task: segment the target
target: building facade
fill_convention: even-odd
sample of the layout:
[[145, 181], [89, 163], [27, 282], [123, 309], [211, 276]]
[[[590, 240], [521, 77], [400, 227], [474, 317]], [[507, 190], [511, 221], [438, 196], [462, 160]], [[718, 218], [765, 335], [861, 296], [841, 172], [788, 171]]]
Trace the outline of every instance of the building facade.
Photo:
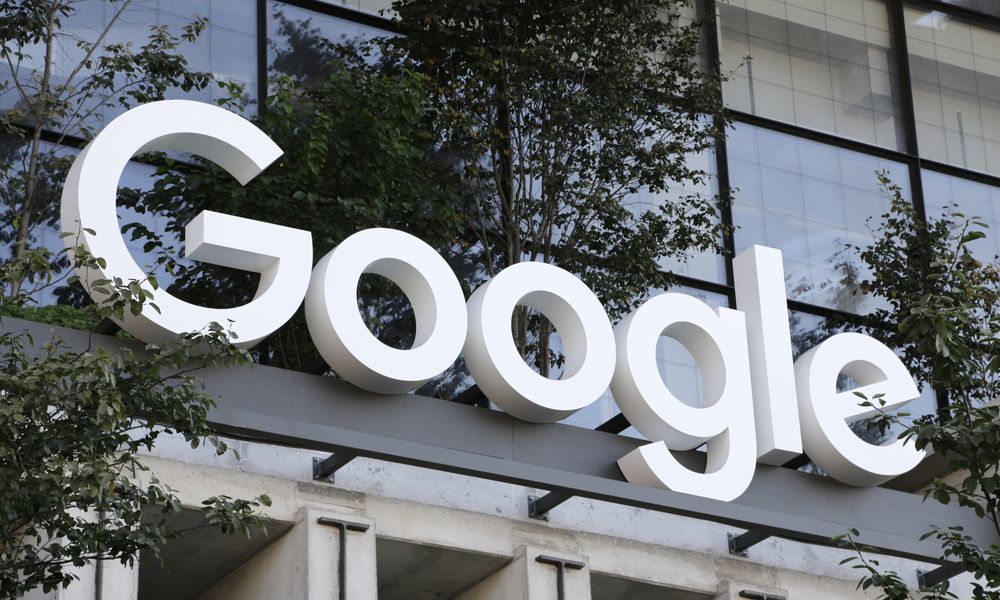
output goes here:
[[[267, 492], [275, 501], [268, 530], [247, 541], [200, 531], [166, 547], [162, 562], [144, 561], [134, 568], [107, 564], [81, 569], [79, 584], [53, 594], [60, 599], [157, 600], [161, 598], [236, 599], [367, 599], [694, 600], [859, 598], [857, 570], [839, 564], [848, 551], [769, 536], [742, 553], [731, 551], [729, 536], [745, 531], [724, 524], [591, 499], [571, 498], [539, 519], [529, 516], [529, 500], [548, 491], [365, 457], [351, 459], [331, 477], [314, 477], [314, 463], [329, 454], [246, 439], [234, 440], [242, 459], [192, 449], [169, 437], [146, 459], [153, 472], [192, 502], [190, 517], [195, 523], [199, 500], [219, 493], [241, 498]], [[921, 218], [935, 218], [951, 204], [996, 226], [1000, 223], [1000, 5], [976, 0], [698, 0], [690, 13], [717, 26], [704, 43], [706, 64], [730, 74], [722, 90], [734, 122], [713, 153], [690, 158], [713, 172], [715, 189], [734, 189], [734, 203], [720, 217], [735, 228], [723, 243], [734, 254], [760, 243], [783, 251], [794, 350], [798, 353], [827, 320], [857, 321], [877, 306], [856, 288], [860, 267], [843, 251], [846, 244], [864, 245], [872, 240], [871, 227], [890, 206], [877, 178], [880, 173], [899, 186]], [[201, 15], [209, 19], [208, 29], [186, 53], [191, 67], [244, 86], [251, 98], [264, 99], [274, 56], [283, 46], [282, 20], [306, 23], [332, 40], [393, 33], [391, 22], [379, 13], [389, 2], [329, 3], [318, 0], [141, 0], [112, 29], [111, 41], [137, 40], [152, 25], [180, 26]], [[734, 274], [728, 259], [706, 253], [675, 269], [685, 290], [714, 306], [735, 306]], [[681, 344], [665, 339], [659, 351], [662, 373], [676, 395], [698, 406], [704, 390], [696, 363]], [[566, 421], [567, 425], [594, 429], [619, 414], [609, 395]], [[83, 34], [101, 29], [111, 16], [108, 6], [89, 1], [71, 23]], [[882, 562], [916, 587], [918, 573], [935, 565], [886, 556]], [[993, 231], [974, 247], [982, 259], [1000, 253], [1000, 235]], [[125, 183], [142, 187], [152, 174], [151, 166], [133, 163]], [[912, 414], [934, 411], [938, 401], [930, 389], [908, 408]], [[930, 481], [919, 474], [894, 485], [913, 492]], [[969, 575], [958, 575], [953, 584], [961, 598], [969, 596]], [[192, 96], [205, 102], [218, 99], [220, 92], [214, 87]], [[44, 244], [61, 245], [56, 231], [39, 233]]]

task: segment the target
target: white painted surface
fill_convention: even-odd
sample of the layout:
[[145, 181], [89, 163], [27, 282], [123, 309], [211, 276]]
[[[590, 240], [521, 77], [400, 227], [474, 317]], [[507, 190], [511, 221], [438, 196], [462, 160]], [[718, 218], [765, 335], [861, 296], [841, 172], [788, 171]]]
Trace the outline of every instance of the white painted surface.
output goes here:
[[[757, 450], [744, 313], [726, 308], [713, 309], [693, 296], [666, 292], [650, 299], [615, 326], [618, 361], [611, 389], [625, 416], [651, 443], [637, 448], [617, 461], [628, 482], [726, 501], [734, 500], [747, 490], [755, 474]], [[656, 358], [656, 347], [663, 335], [674, 338], [688, 349], [700, 367], [705, 385], [705, 399], [702, 407], [690, 406], [672, 393], [660, 374]], [[705, 473], [691, 471], [674, 457], [670, 450], [692, 450], [707, 442], [707, 461]]]
[[[457, 358], [465, 342], [467, 326], [464, 295], [457, 278], [445, 260], [428, 244], [406, 232], [376, 227], [352, 234], [320, 260], [314, 270], [305, 301], [305, 313], [309, 332], [319, 352], [336, 373], [357, 386], [376, 393], [397, 394], [411, 391], [448, 369]], [[374, 336], [360, 314], [357, 295], [360, 279], [365, 272], [380, 275], [395, 283], [404, 293], [412, 306], [416, 324], [415, 338], [411, 349], [391, 348]]]
[[754, 244], [732, 260], [737, 308], [746, 314], [747, 334], [757, 437], [758, 462], [779, 466], [803, 453], [795, 383], [788, 308], [781, 250]]
[[[878, 415], [876, 408], [882, 402], [881, 410], [888, 411], [904, 406], [921, 395], [912, 377], [901, 360], [889, 347], [873, 338], [854, 333], [842, 333], [829, 338], [801, 356], [795, 364], [804, 446], [807, 454], [822, 469], [843, 483], [859, 486], [875, 486], [912, 470], [926, 457], [927, 451], [916, 449], [912, 441], [895, 439], [881, 446], [864, 441], [849, 427], [850, 423]], [[843, 375], [849, 377], [858, 383], [858, 387], [850, 391], [838, 392], [838, 378]], [[870, 408], [859, 406], [863, 401], [856, 393], [863, 394], [874, 407]]]
[[165, 100], [138, 106], [113, 119], [76, 157], [66, 179], [61, 200], [61, 219], [66, 245], [72, 251], [79, 245], [106, 263], [77, 270], [81, 282], [98, 304], [110, 298], [96, 282], [119, 278], [124, 282], [140, 282], [144, 290], [151, 293], [159, 310], [144, 310], [136, 316], [126, 309], [120, 325], [131, 334], [147, 343], [160, 344], [186, 333], [201, 331], [213, 322], [234, 329], [240, 346], [249, 347], [271, 334], [294, 314], [303, 298], [309, 282], [312, 260], [311, 233], [299, 230], [213, 212], [200, 213], [187, 228], [191, 258], [261, 273], [260, 283], [254, 300], [242, 306], [223, 309], [209, 308], [188, 303], [146, 282], [147, 275], [131, 256], [120, 231], [116, 206], [118, 183], [133, 155], [159, 150], [179, 150], [201, 156], [222, 167], [242, 184], [246, 184], [283, 153], [260, 129], [238, 115], [214, 105], [186, 100]]

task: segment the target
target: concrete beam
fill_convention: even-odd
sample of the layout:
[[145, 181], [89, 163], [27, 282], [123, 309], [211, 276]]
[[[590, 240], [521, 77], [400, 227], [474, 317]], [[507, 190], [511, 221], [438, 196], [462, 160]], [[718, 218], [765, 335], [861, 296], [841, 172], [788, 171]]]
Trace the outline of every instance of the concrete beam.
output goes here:
[[458, 600], [588, 600], [591, 596], [589, 568], [584, 558], [533, 546], [521, 546], [516, 549], [512, 562], [456, 598]]

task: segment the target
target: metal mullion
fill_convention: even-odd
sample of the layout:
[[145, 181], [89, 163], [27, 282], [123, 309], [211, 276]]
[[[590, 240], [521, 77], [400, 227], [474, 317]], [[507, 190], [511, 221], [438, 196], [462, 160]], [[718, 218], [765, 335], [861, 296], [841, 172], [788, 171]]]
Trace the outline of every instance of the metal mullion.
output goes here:
[[931, 171], [966, 180], [973, 181], [1000, 188], [1000, 176], [978, 171], [973, 171], [948, 163], [921, 159], [921, 169]]
[[911, 77], [903, 4], [902, 0], [887, 0], [887, 7], [889, 15], [890, 44], [894, 53], [894, 60], [898, 76], [896, 86], [900, 96], [899, 107], [902, 113], [907, 153], [912, 157], [907, 162], [909, 172], [910, 196], [917, 218], [926, 224], [926, 215], [921, 174], [921, 164]]
[[[878, 327], [878, 323], [873, 322], [870, 316], [853, 313], [837, 309], [809, 303], [793, 299], [786, 299], [788, 310], [805, 313], [824, 318], [840, 320], [858, 324], [872, 325]], [[731, 297], [735, 295], [735, 287], [730, 285], [692, 278], [687, 276], [671, 274], [678, 284], [692, 289]]]
[[[926, 226], [928, 222], [922, 182], [923, 165], [920, 157], [918, 136], [916, 129], [916, 117], [912, 89], [912, 78], [910, 70], [907, 34], [903, 0], [887, 0], [890, 19], [890, 39], [895, 53], [900, 82], [899, 86], [902, 96], [902, 106], [908, 140], [908, 150], [913, 156], [908, 163], [911, 200], [916, 218]], [[936, 402], [939, 411], [947, 408], [950, 403], [947, 390], [935, 389]]]
[[832, 319], [854, 324], [881, 328], [881, 323], [877, 322], [869, 315], [863, 315], [832, 308], [807, 303], [792, 299], [787, 299], [787, 306], [788, 310], [820, 317], [826, 319]]
[[[78, 136], [60, 133], [44, 128], [41, 132], [41, 141], [50, 144], [54, 146], [78, 150], [84, 149], [88, 143], [86, 139]], [[130, 162], [156, 167], [164, 166], [164, 162], [160, 160], [151, 160], [143, 157], [145, 155], [138, 155], [129, 159]], [[193, 169], [200, 169], [201, 167], [196, 164], [180, 160], [174, 159], [175, 163], [181, 164]], [[14, 127], [30, 131], [27, 126], [14, 124]]]
[[[855, 324], [866, 325], [881, 328], [881, 324], [873, 320], [870, 315], [858, 314], [792, 299], [786, 299], [788, 310], [811, 315], [827, 319], [834, 319]], [[735, 295], [735, 288], [731, 286], [726, 286], [700, 280], [689, 280], [682, 283], [685, 287], [722, 295], [729, 297]]]
[[[725, 291], [730, 307], [736, 307], [735, 291], [732, 286], [735, 281], [732, 262], [735, 252], [734, 225], [730, 179], [728, 167], [728, 153], [724, 118], [713, 117], [715, 126], [721, 130], [716, 139], [715, 150], [716, 172], [719, 198], [723, 200], [720, 210], [722, 223], [726, 230], [723, 234], [723, 245], [726, 254], [724, 264], [727, 285]], [[719, 48], [717, 14], [715, 0], [695, 1], [698, 19], [703, 23], [706, 57], [710, 71], [721, 78], [721, 54]], [[720, 85], [720, 101], [724, 108], [724, 99]]]
[[336, 5], [318, 0], [274, 0], [279, 3], [346, 20], [384, 30], [388, 33], [401, 33], [400, 29], [393, 20], [385, 17], [340, 5]]
[[[681, 274], [670, 272], [669, 274], [677, 284], [687, 287], [721, 295], [729, 296], [734, 293], [734, 287], [728, 284], [715, 282], [713, 281], [700, 279]], [[727, 263], [732, 261], [727, 259]]]
[[267, 25], [268, 11], [268, 0], [257, 0], [256, 4], [257, 12], [257, 43], [256, 47], [257, 55], [257, 66], [258, 88], [257, 93], [258, 115], [263, 115], [266, 110], [266, 105], [269, 89], [268, 75], [269, 69]]
[[884, 147], [818, 130], [808, 128], [788, 122], [776, 120], [736, 110], [728, 109], [729, 113], [736, 122], [786, 134], [796, 137], [818, 142], [835, 147], [902, 163], [914, 157], [905, 152]]

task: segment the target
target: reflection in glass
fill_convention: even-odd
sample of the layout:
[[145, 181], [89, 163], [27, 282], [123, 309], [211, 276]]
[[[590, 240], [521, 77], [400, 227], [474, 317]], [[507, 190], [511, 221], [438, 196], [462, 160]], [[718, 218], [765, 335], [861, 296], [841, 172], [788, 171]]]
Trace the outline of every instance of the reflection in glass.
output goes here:
[[919, 148], [921, 155], [931, 159], [985, 172], [1000, 173], [1000, 32], [959, 21], [940, 11], [925, 11], [906, 7], [905, 14], [907, 39]]
[[895, 67], [890, 46], [886, 5], [882, 0], [843, 0], [820, 2], [732, 0], [718, 3], [720, 49], [723, 73], [732, 73], [732, 78], [724, 84], [724, 98], [731, 108], [895, 149], [903, 148], [898, 95], [894, 87]]
[[[73, 12], [63, 18], [52, 58], [52, 86], [68, 85], [78, 90], [93, 71], [85, 68], [73, 73], [85, 57], [86, 49], [79, 46], [77, 42], [96, 43], [106, 31], [101, 47], [116, 44], [129, 45], [133, 53], [149, 42], [152, 27], [164, 26], [172, 36], [180, 35], [183, 28], [202, 16], [210, 21], [195, 43], [183, 42], [177, 50], [186, 60], [188, 70], [210, 73], [217, 81], [240, 85], [251, 99], [257, 97], [256, 10], [253, 2], [235, 2], [231, 0], [138, 0], [125, 5], [104, 0], [83, 0], [72, 3]], [[67, 124], [67, 133], [78, 135], [86, 128], [97, 129], [126, 109], [113, 97], [109, 106], [103, 106], [100, 98], [84, 99], [78, 112], [86, 117]], [[28, 56], [13, 64], [19, 80], [29, 93], [37, 91], [39, 70], [43, 67], [44, 47], [39, 43], [23, 49]], [[202, 90], [168, 89], [165, 98], [183, 98], [209, 102], [228, 97], [228, 92], [216, 83]], [[0, 69], [0, 110], [12, 108], [19, 100], [10, 69], [5, 63]]]
[[283, 74], [307, 80], [323, 72], [322, 65], [330, 56], [326, 46], [360, 41], [387, 35], [385, 30], [352, 21], [318, 13], [271, 0], [268, 6], [267, 28], [268, 32], [268, 66], [271, 74]]
[[[655, 195], [646, 190], [642, 190], [624, 199], [623, 203], [638, 213], [651, 210], [668, 202], [680, 202], [682, 198], [696, 195], [708, 202], [717, 196], [719, 190], [715, 176], [715, 156], [713, 152], [707, 151], [699, 154], [687, 156], [689, 168], [714, 175], [700, 182], [687, 181], [682, 184], [672, 182], [665, 193]], [[705, 251], [690, 255], [686, 261], [668, 258], [661, 260], [660, 265], [663, 270], [698, 279], [718, 283], [726, 283], [725, 257], [713, 251]], [[717, 224], [722, 216], [718, 214], [713, 224]]]
[[[49, 251], [52, 261], [54, 283], [33, 296], [34, 303], [39, 306], [68, 303], [78, 305], [85, 301], [79, 287], [68, 288], [63, 280], [69, 275], [69, 262], [61, 253], [65, 245], [61, 233], [59, 199], [66, 173], [78, 153], [77, 149], [43, 142], [39, 156], [39, 169], [43, 174], [42, 181], [51, 183], [37, 190], [28, 221], [31, 225], [27, 239], [27, 248], [43, 248]], [[27, 165], [28, 149], [26, 144], [11, 143], [9, 138], [1, 138], [0, 143], [0, 161], [10, 164], [12, 168], [0, 173], [0, 184], [6, 192], [5, 199], [11, 202], [0, 205], [0, 261], [10, 260], [15, 255], [16, 223], [25, 217], [20, 211], [23, 204], [23, 180]], [[179, 257], [179, 241], [175, 234], [166, 232], [166, 219], [149, 212], [139, 212], [122, 206], [120, 202], [117, 210], [120, 224], [138, 223], [161, 238], [165, 246], [173, 248], [173, 257], [183, 264], [191, 264]], [[153, 186], [156, 168], [135, 161], [128, 163], [119, 183], [121, 193], [132, 193], [126, 190], [147, 190]], [[133, 239], [127, 233], [124, 238], [132, 257], [149, 273], [156, 267], [157, 251], [145, 248], [147, 238]], [[166, 287], [172, 279], [162, 268], [155, 271], [160, 284]]]
[[975, 217], [987, 223], [986, 237], [972, 241], [969, 245], [970, 250], [977, 259], [986, 262], [995, 259], [1000, 253], [1000, 188], [939, 173], [925, 170], [922, 174], [926, 212], [928, 219], [939, 218], [957, 209], [961, 213], [970, 218]]
[[857, 293], [858, 284], [867, 274], [866, 269], [852, 253], [845, 250], [846, 245], [866, 246], [873, 240], [868, 221], [878, 222], [891, 205], [879, 187], [877, 172], [884, 171], [892, 181], [903, 188], [904, 198], [909, 196], [906, 165], [751, 126], [739, 124], [731, 131], [727, 142], [731, 186], [736, 189], [733, 210], [737, 254], [754, 243], [782, 249], [789, 298], [816, 305], [856, 313], [867, 313], [875, 307], [869, 299]]

